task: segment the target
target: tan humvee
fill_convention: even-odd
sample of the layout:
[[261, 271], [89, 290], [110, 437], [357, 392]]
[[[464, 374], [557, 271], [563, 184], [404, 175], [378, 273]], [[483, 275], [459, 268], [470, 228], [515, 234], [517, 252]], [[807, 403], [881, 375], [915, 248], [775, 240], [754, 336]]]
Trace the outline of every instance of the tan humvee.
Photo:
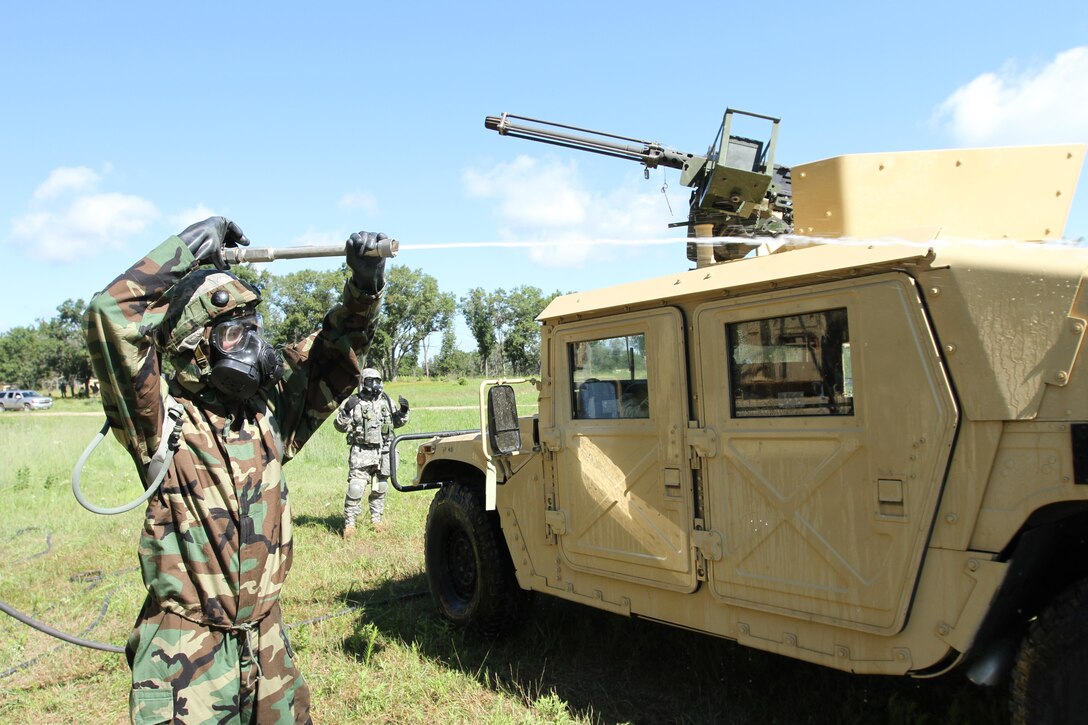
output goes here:
[[539, 592], [628, 616], [638, 616], [728, 638], [744, 645], [852, 672], [933, 676], [962, 664], [973, 680], [994, 685], [1012, 671], [1015, 720], [1059, 723], [1088, 711], [1088, 366], [1082, 344], [1088, 319], [1088, 248], [1044, 242], [1060, 238], [1085, 151], [1080, 145], [860, 155], [793, 167], [796, 236], [754, 255], [641, 282], [559, 297], [542, 314], [539, 415], [515, 421], [511, 388], [492, 380], [480, 431], [431, 438], [419, 448], [417, 487], [440, 487], [427, 518], [426, 561], [433, 596], [443, 616], [493, 635], [514, 620], [524, 591]]

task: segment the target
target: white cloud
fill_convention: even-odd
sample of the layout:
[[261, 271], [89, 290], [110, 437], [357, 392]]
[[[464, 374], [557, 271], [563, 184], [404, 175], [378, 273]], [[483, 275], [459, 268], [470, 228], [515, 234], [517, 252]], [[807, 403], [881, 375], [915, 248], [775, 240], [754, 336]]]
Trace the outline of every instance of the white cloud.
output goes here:
[[202, 202], [193, 207], [179, 212], [175, 214], [170, 215], [167, 220], [170, 224], [170, 228], [179, 231], [195, 223], [217, 215], [217, 213], [206, 206]]
[[605, 193], [587, 190], [576, 161], [543, 161], [527, 155], [520, 155], [512, 162], [499, 164], [487, 169], [467, 169], [462, 173], [466, 192], [470, 197], [496, 201], [495, 213], [504, 242], [541, 242], [540, 246], [529, 247], [528, 255], [537, 264], [555, 267], [575, 268], [615, 256], [618, 247], [598, 245], [597, 241], [633, 240], [663, 237], [669, 220], [668, 208], [658, 189], [647, 191], [630, 177], [631, 183]]
[[47, 179], [38, 186], [33, 195], [34, 200], [40, 202], [53, 199], [69, 191], [80, 192], [95, 188], [101, 178], [98, 174], [88, 167], [60, 167], [52, 171]]
[[309, 230], [291, 240], [290, 246], [321, 246], [344, 245], [348, 235], [336, 232]]
[[530, 156], [520, 155], [511, 163], [503, 163], [483, 171], [470, 169], [463, 173], [469, 195], [478, 198], [493, 198], [498, 199], [500, 216], [513, 224], [520, 226], [566, 227], [582, 223], [586, 217], [586, 206], [590, 195], [581, 188], [575, 163], [541, 162]]
[[[61, 167], [53, 171], [35, 191], [25, 213], [12, 220], [10, 242], [24, 248], [30, 256], [50, 261], [71, 262], [95, 256], [104, 250], [120, 249], [129, 237], [142, 233], [160, 215], [155, 205], [141, 197], [114, 192], [98, 192], [103, 179], [101, 175], [86, 167]], [[112, 170], [108, 165], [102, 172], [107, 174]]]
[[369, 193], [356, 191], [344, 194], [338, 202], [338, 206], [345, 209], [357, 209], [372, 214], [377, 213], [378, 207], [378, 203], [376, 197]]
[[1021, 70], [1013, 60], [997, 71], [983, 74], [953, 92], [935, 111], [934, 122], [951, 133], [960, 144], [985, 145], [1081, 142], [1088, 140], [1088, 105], [1082, 101], [1088, 94], [1088, 46], [1080, 46], [1061, 53], [1043, 67]]

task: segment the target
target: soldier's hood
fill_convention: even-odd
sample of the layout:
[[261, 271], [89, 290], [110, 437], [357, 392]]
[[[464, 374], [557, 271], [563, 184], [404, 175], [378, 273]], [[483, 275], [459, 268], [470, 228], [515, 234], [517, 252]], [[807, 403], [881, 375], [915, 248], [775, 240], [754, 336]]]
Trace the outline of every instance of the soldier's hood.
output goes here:
[[261, 299], [259, 291], [228, 272], [211, 269], [199, 269], [187, 275], [167, 293], [157, 306], [164, 317], [155, 330], [159, 349], [169, 358], [193, 351], [217, 318], [230, 319], [247, 310], [255, 309]]
[[150, 309], [148, 317], [161, 319], [152, 332], [157, 347], [174, 369], [174, 378], [188, 391], [198, 393], [206, 388], [205, 378], [210, 371], [207, 345], [201, 345], [208, 340], [211, 328], [219, 319], [231, 319], [257, 307], [261, 300], [260, 291], [228, 272], [212, 269], [198, 269], [187, 275], [166, 293], [160, 301]]

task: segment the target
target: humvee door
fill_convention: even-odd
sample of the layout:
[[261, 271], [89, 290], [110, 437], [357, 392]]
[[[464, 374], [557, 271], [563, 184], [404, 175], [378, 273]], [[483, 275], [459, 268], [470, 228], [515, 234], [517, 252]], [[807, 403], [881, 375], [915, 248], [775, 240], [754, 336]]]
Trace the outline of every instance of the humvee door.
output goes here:
[[701, 424], [716, 441], [716, 449], [704, 462], [705, 527], [721, 540], [721, 558], [709, 562], [709, 582], [714, 596], [723, 603], [792, 615], [868, 631], [892, 633], [902, 628], [937, 506], [958, 419], [957, 408], [917, 292], [907, 275], [888, 274], [856, 281], [705, 304], [694, 312]]
[[667, 308], [652, 312], [621, 315], [599, 320], [558, 325], [554, 338], [556, 391], [555, 422], [560, 441], [550, 465], [557, 495], [555, 519], [564, 524], [552, 527], [564, 558], [571, 568], [679, 591], [692, 591], [696, 583], [690, 537], [692, 514], [691, 480], [682, 438], [687, 418], [686, 360], [681, 313]]

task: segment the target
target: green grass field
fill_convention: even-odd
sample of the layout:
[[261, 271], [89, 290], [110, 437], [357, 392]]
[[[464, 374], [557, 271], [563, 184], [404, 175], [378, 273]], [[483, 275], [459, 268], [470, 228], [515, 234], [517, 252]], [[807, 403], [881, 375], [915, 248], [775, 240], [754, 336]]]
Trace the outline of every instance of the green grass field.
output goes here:
[[[339, 537], [348, 448], [329, 423], [287, 468], [296, 524], [296, 560], [284, 591], [283, 610], [303, 671], [313, 691], [315, 723], [990, 723], [1004, 720], [1003, 693], [978, 690], [958, 675], [932, 681], [854, 676], [739, 647], [732, 643], [644, 621], [627, 619], [539, 596], [519, 630], [495, 642], [479, 641], [439, 619], [428, 595], [422, 560], [423, 524], [433, 491], [403, 494], [391, 490], [387, 502], [388, 530], [346, 541]], [[0, 600], [56, 628], [96, 641], [123, 645], [144, 597], [134, 555], [143, 514], [140, 509], [112, 517], [95, 516], [78, 506], [70, 491], [71, 468], [104, 419], [93, 415], [30, 413], [0, 413]], [[128, 671], [122, 656], [63, 644], [0, 614], [0, 723], [111, 723], [127, 721]], [[388, 393], [410, 398], [413, 418], [401, 433], [475, 427], [478, 380], [466, 384], [404, 381], [387, 384]], [[140, 493], [134, 466], [111, 436], [85, 467], [83, 488], [99, 505], [118, 505]], [[99, 410], [95, 402], [63, 400], [47, 413], [92, 413]], [[535, 412], [527, 386], [518, 386], [522, 413]], [[401, 467], [412, 473], [414, 447], [404, 446]]]

